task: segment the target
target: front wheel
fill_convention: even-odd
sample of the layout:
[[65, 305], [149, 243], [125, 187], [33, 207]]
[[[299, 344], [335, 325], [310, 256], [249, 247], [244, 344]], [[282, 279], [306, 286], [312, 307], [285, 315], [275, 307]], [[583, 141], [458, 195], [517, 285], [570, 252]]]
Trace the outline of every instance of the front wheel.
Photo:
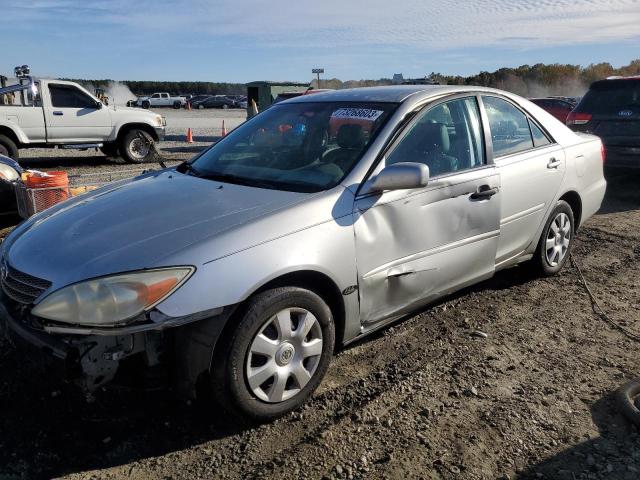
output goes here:
[[176, 109], [180, 109], [182, 105], [180, 101], [175, 101], [173, 104], [173, 108]]
[[122, 138], [119, 150], [123, 158], [130, 163], [143, 163], [151, 160], [153, 156], [153, 152], [151, 146], [150, 141], [147, 140], [148, 135], [140, 130], [134, 129], [126, 133]]
[[257, 295], [250, 300], [239, 323], [216, 355], [212, 368], [213, 390], [216, 398], [226, 409], [242, 418], [254, 421], [268, 421], [283, 415], [299, 407], [312, 394], [326, 373], [333, 351], [335, 340], [334, 322], [330, 309], [320, 296], [306, 289], [295, 287], [285, 287], [266, 291]]
[[4, 135], [0, 135], [0, 155], [8, 157], [14, 160], [17, 160], [19, 156], [18, 148], [14, 142], [8, 137]]
[[143, 109], [149, 109], [150, 107], [150, 102], [148, 101], [143, 101], [141, 105]]
[[560, 200], [550, 215], [544, 228], [534, 257], [534, 261], [541, 274], [545, 276], [551, 276], [557, 274], [563, 267], [569, 257], [573, 243], [575, 229], [574, 220], [574, 216], [571, 208], [567, 202]]

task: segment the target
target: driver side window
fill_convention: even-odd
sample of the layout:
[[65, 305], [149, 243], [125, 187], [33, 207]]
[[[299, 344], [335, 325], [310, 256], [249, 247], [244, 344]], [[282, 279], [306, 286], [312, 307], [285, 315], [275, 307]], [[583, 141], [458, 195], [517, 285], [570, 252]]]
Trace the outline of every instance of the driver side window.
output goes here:
[[51, 98], [51, 103], [53, 107], [62, 108], [96, 108], [96, 103], [92, 98], [76, 88], [70, 85], [54, 84], [49, 84], [49, 90]]
[[408, 129], [400, 141], [386, 158], [386, 165], [402, 162], [413, 162], [426, 164], [429, 168], [431, 178], [474, 168], [484, 164], [484, 149], [478, 104], [475, 97], [469, 97], [449, 101], [437, 105], [419, 114], [418, 117]]

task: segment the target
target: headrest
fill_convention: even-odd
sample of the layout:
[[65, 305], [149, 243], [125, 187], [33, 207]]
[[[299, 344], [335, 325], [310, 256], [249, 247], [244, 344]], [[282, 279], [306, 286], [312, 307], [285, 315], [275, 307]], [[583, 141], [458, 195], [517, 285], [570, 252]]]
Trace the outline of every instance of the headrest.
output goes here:
[[423, 123], [420, 130], [424, 132], [424, 144], [427, 151], [432, 150], [434, 146], [441, 150], [441, 152], [446, 153], [450, 151], [450, 140], [448, 131], [446, 125], [439, 123]]
[[339, 127], [337, 135], [337, 143], [341, 148], [350, 149], [355, 149], [363, 147], [365, 144], [365, 135], [362, 126], [357, 124], [346, 124]]

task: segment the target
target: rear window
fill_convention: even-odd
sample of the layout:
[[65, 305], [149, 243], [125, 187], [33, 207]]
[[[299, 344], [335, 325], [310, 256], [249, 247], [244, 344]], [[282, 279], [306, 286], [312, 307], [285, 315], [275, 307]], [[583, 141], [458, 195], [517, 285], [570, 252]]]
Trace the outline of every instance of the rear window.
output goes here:
[[621, 110], [635, 107], [640, 109], [640, 79], [638, 80], [613, 80], [597, 82], [591, 85], [589, 90], [580, 103], [577, 109], [578, 111], [596, 114], [616, 114]]

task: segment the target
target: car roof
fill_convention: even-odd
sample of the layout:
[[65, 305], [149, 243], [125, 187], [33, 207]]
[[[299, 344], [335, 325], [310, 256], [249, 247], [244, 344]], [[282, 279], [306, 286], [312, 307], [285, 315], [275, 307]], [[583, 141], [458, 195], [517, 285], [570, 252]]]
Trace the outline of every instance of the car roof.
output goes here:
[[484, 92], [505, 93], [498, 90], [485, 87], [471, 86], [437, 85], [399, 85], [393, 86], [366, 87], [319, 92], [312, 95], [303, 95], [281, 102], [282, 104], [287, 103], [335, 102], [368, 102], [391, 103], [402, 103], [410, 97], [426, 98], [449, 94], [468, 92]]

